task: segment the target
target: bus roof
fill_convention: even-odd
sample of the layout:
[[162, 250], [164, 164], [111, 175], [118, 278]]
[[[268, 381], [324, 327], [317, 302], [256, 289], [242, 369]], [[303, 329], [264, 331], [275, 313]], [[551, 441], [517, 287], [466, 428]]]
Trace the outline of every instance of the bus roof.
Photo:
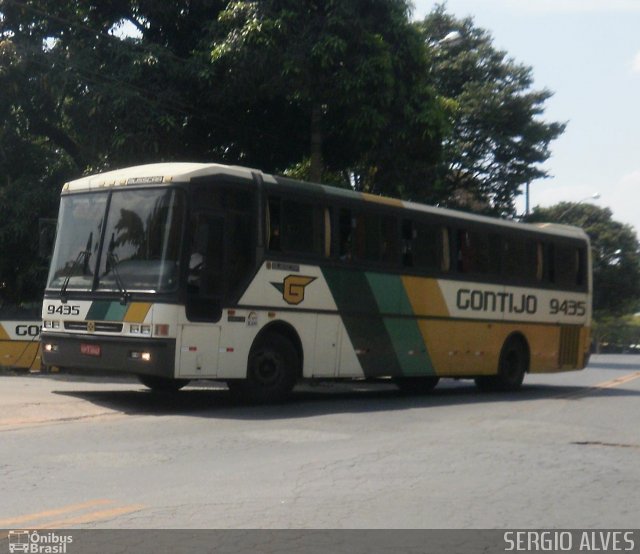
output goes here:
[[120, 186], [144, 184], [168, 184], [174, 182], [187, 182], [193, 178], [218, 174], [230, 174], [250, 179], [252, 172], [258, 171], [242, 167], [208, 163], [173, 162], [171, 163], [158, 163], [134, 166], [86, 176], [66, 183], [63, 188], [63, 192], [73, 192]]
[[310, 193], [320, 194], [354, 200], [360, 200], [448, 217], [464, 221], [503, 226], [516, 230], [526, 230], [585, 240], [587, 236], [582, 228], [552, 223], [527, 224], [443, 208], [330, 186], [300, 181], [266, 174], [259, 170], [238, 166], [208, 163], [173, 162], [171, 163], [156, 163], [123, 168], [87, 176], [65, 183], [62, 193], [69, 193], [132, 185], [170, 184], [189, 181], [194, 178], [223, 174], [251, 180], [254, 173], [261, 175], [266, 182]]

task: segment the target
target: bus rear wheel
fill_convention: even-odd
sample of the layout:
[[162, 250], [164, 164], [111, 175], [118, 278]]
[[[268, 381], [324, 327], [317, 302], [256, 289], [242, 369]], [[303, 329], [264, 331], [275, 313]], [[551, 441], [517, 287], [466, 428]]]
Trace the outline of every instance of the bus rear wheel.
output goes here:
[[415, 376], [411, 377], [398, 377], [394, 378], [394, 382], [400, 391], [406, 394], [411, 394], [420, 395], [429, 393], [436, 387], [440, 379], [438, 376]]
[[528, 350], [522, 338], [516, 337], [512, 337], [505, 342], [500, 355], [497, 375], [482, 376], [475, 378], [475, 383], [480, 390], [487, 391], [514, 391], [520, 388], [523, 382], [529, 363]]
[[240, 399], [255, 403], [269, 403], [280, 402], [287, 398], [297, 381], [300, 371], [300, 363], [298, 353], [289, 339], [277, 334], [269, 334], [260, 338], [253, 346], [249, 355], [246, 380], [229, 380], [227, 384], [231, 392]]
[[154, 392], [169, 393], [173, 393], [178, 391], [187, 385], [190, 381], [187, 379], [177, 379], [148, 375], [138, 375], [139, 381]]

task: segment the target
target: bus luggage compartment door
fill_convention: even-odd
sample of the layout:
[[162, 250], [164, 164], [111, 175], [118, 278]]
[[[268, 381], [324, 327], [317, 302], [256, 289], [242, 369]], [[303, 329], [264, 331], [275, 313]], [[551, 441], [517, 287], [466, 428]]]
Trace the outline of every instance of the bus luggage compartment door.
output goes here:
[[190, 324], [182, 325], [179, 342], [180, 346], [179, 359], [178, 378], [212, 378], [217, 375], [218, 365], [218, 357], [220, 337], [220, 327], [209, 324]]

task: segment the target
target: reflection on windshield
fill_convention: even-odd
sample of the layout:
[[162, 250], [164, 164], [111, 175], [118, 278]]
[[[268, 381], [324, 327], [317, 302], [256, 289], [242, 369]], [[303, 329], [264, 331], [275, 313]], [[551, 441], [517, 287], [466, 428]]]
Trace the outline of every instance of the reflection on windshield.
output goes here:
[[90, 290], [92, 286], [99, 243], [100, 231], [104, 218], [107, 199], [106, 193], [88, 195], [66, 196], [62, 198], [61, 203], [57, 235], [48, 282], [49, 288]]
[[[107, 214], [104, 233], [100, 233], [104, 221], [108, 193], [95, 193], [78, 196], [67, 196], [63, 198], [60, 217], [60, 227], [48, 287], [75, 290], [92, 290], [94, 286], [101, 290], [118, 291], [125, 294], [129, 291], [150, 291], [159, 292], [176, 289], [183, 216], [182, 194], [173, 189], [116, 190], [112, 195]], [[102, 237], [105, 243], [102, 247], [100, 260], [96, 260], [99, 241], [91, 237]]]

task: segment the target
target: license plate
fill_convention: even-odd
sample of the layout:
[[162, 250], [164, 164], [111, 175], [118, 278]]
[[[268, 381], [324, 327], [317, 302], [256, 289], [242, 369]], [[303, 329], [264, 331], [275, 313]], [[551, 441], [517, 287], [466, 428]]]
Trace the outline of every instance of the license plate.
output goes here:
[[80, 350], [81, 354], [90, 356], [94, 356], [98, 357], [101, 356], [101, 346], [96, 344], [80, 344]]

